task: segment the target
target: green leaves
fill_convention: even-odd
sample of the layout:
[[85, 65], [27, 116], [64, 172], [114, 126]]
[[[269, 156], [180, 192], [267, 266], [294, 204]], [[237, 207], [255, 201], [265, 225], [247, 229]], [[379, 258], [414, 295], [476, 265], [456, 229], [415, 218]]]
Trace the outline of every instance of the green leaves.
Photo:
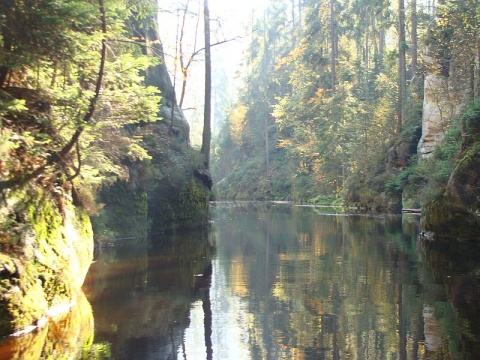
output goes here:
[[27, 110], [27, 108], [25, 105], [25, 100], [23, 99], [11, 99], [7, 100], [0, 98], [0, 116], [2, 116], [8, 113], [12, 114], [13, 117], [17, 114]]
[[[229, 118], [231, 125], [238, 124], [238, 119], [232, 114], [239, 113], [241, 103], [248, 109], [232, 142], [224, 141], [226, 148], [218, 149], [219, 163], [225, 161], [225, 168], [237, 166], [240, 173], [248, 162], [265, 163], [265, 154], [269, 151], [272, 158], [278, 155], [287, 171], [271, 174], [268, 183], [272, 185], [274, 176], [282, 176], [280, 181], [289, 188], [292, 197], [305, 199], [312, 195], [342, 194], [347, 186], [357, 180], [375, 179], [375, 184], [381, 183], [379, 173], [384, 171], [386, 153], [395, 138], [398, 80], [396, 61], [398, 54], [397, 44], [387, 40], [395, 38], [397, 29], [393, 14], [396, 10], [386, 1], [367, 2], [303, 1], [298, 8], [292, 1], [275, 1], [256, 22], [250, 47], [247, 52], [249, 66], [241, 99]], [[258, 165], [258, 173], [252, 177], [250, 187], [252, 191], [265, 175], [264, 167]], [[236, 146], [242, 137], [251, 139], [249, 149]], [[272, 146], [265, 150], [266, 133]], [[420, 118], [414, 114], [411, 122], [417, 125]], [[408, 53], [412, 51], [405, 42], [402, 46]], [[230, 184], [233, 190], [237, 185], [235, 178]], [[276, 196], [273, 188], [268, 196]], [[234, 154], [239, 154], [233, 161]]]
[[[141, 19], [148, 26], [155, 26], [156, 2], [152, 0], [104, 0], [105, 19], [98, 0], [6, 0], [0, 2], [0, 87], [4, 88], [0, 94], [0, 172], [2, 184], [16, 184], [25, 179], [38, 181], [48, 186], [55, 186], [59, 177], [66, 179], [78, 176], [77, 189], [90, 197], [103, 183], [112, 182], [119, 178], [126, 180], [130, 176], [126, 163], [149, 162], [150, 156], [142, 146], [143, 133], [137, 124], [159, 120], [160, 94], [158, 88], [145, 86], [145, 74], [149, 68], [157, 64], [159, 60], [143, 54], [144, 43], [131, 41], [132, 31], [128, 21], [134, 18]], [[106, 60], [100, 88], [98, 83], [102, 57]], [[61, 161], [54, 156], [67, 147], [69, 151], [63, 154]], [[92, 99], [95, 104], [93, 118], [85, 117], [91, 111]], [[104, 42], [106, 46], [106, 56], [101, 56]], [[106, 23], [106, 31], [102, 28]], [[44, 107], [38, 108], [37, 103]]]

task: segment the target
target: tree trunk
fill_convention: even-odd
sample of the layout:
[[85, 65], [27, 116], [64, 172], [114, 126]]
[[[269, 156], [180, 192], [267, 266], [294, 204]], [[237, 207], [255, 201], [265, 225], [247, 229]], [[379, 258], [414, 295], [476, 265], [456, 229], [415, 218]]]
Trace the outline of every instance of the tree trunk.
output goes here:
[[398, 14], [399, 18], [398, 27], [398, 53], [399, 51], [398, 60], [398, 91], [397, 114], [397, 124], [396, 129], [397, 135], [401, 133], [403, 125], [404, 105], [406, 94], [406, 56], [405, 51], [406, 47], [405, 34], [405, 13], [404, 0], [398, 0]]
[[379, 47], [378, 52], [383, 62], [383, 60], [385, 49], [385, 40], [386, 36], [384, 26], [384, 11], [383, 9], [379, 12], [378, 16], [379, 32]]
[[263, 84], [264, 88], [263, 105], [263, 110], [264, 130], [265, 152], [265, 164], [266, 176], [268, 179], [269, 175], [270, 162], [269, 155], [269, 144], [268, 121], [268, 103], [267, 105], [268, 97], [268, 79], [267, 75], [268, 69], [268, 63], [267, 36], [267, 22], [266, 11], [264, 11], [263, 28], [264, 28], [263, 39], [264, 46], [263, 67]]
[[210, 153], [211, 131], [211, 60], [210, 37], [210, 25], [208, 0], [204, 0], [204, 24], [205, 46], [205, 94], [204, 117], [204, 122], [201, 151], [205, 157], [205, 167], [209, 169]]
[[331, 87], [332, 89], [332, 93], [336, 93], [336, 35], [335, 12], [335, 5], [334, 0], [330, 0], [330, 24], [331, 58], [331, 79], [332, 83]]
[[417, 0], [412, 0], [411, 7], [411, 50], [412, 55], [411, 64], [412, 79], [415, 79], [416, 75], [418, 60], [418, 41], [417, 30], [418, 26], [417, 13]]
[[293, 48], [296, 46], [297, 40], [296, 21], [295, 10], [295, 0], [291, 0], [291, 7], [292, 25], [292, 46]]
[[182, 108], [186, 90], [186, 86], [188, 73], [188, 70], [184, 63], [184, 52], [183, 45], [184, 33], [186, 18], [188, 11], [189, 1], [186, 2], [183, 14], [182, 23], [180, 31], [180, 37], [178, 42], [179, 54], [178, 53], [182, 76], [182, 85], [181, 92], [179, 100], [179, 107]]
[[370, 44], [369, 40], [370, 34], [369, 13], [368, 9], [369, 8], [365, 9], [365, 64], [364, 68], [365, 74], [364, 78], [365, 94], [365, 102], [368, 104], [370, 100], [369, 87], [369, 77], [370, 55]]
[[103, 80], [105, 67], [106, 57], [106, 39], [107, 29], [105, 8], [104, 4], [104, 0], [98, 0], [101, 19], [102, 33], [103, 34], [102, 43], [100, 62], [94, 95], [93, 96], [90, 101], [88, 110], [83, 119], [81, 125], [77, 129], [70, 140], [61, 150], [58, 154], [58, 157], [61, 159], [65, 157], [73, 148], [77, 142], [84, 130], [86, 125], [92, 120], [95, 110], [97, 102], [100, 96], [101, 88]]
[[300, 0], [298, 2], [298, 26], [299, 32], [298, 30], [298, 35], [300, 38], [303, 32], [302, 29], [302, 1]]
[[[4, 20], [0, 24], [0, 37], [3, 41], [3, 45], [0, 53], [4, 53], [3, 54], [5, 60], [5, 54], [7, 55], [13, 50], [14, 44], [10, 35], [9, 26], [10, 21], [14, 18], [14, 14], [12, 14], [12, 10], [16, 8], [12, 0], [2, 0], [3, 4], [0, 5], [0, 14], [3, 14]], [[10, 72], [10, 68], [9, 64], [0, 64], [0, 88], [4, 87]]]

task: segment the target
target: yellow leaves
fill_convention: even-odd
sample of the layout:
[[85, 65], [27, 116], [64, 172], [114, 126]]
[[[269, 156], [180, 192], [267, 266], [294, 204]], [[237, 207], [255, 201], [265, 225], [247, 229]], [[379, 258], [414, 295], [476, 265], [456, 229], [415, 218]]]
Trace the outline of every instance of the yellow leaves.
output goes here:
[[325, 97], [325, 93], [324, 89], [320, 88], [318, 88], [315, 93], [315, 96], [311, 97], [307, 102], [308, 104], [316, 107], [320, 106], [324, 103]]
[[128, 148], [128, 154], [127, 152], [128, 157], [132, 160], [143, 160], [147, 159], [150, 160], [153, 158], [148, 154], [147, 150], [142, 147], [139, 144], [135, 143], [131, 143]]
[[246, 116], [248, 109], [248, 107], [240, 103], [230, 111], [231, 131], [231, 136], [233, 140], [237, 145], [241, 145], [242, 141], [242, 138], [246, 124]]
[[288, 55], [283, 58], [282, 58], [277, 61], [277, 65], [275, 66], [275, 70], [279, 70], [283, 65], [288, 64], [292, 62], [295, 62], [298, 58], [304, 54], [308, 47], [308, 45], [307, 44], [303, 44], [298, 47], [292, 50]]
[[145, 41], [145, 37], [144, 36], [140, 36], [141, 35], [137, 36], [131, 36], [130, 39], [131, 40], [134, 42], [141, 41]]
[[286, 96], [282, 98], [277, 98], [277, 102], [273, 107], [272, 115], [275, 119], [277, 124], [278, 124], [280, 131], [284, 128], [286, 122], [285, 119], [287, 115], [288, 110], [286, 108], [291, 101], [291, 97], [287, 95], [288, 96]]
[[277, 144], [277, 147], [280, 148], [285, 148], [287, 149], [293, 147], [293, 141], [289, 139], [280, 139]]

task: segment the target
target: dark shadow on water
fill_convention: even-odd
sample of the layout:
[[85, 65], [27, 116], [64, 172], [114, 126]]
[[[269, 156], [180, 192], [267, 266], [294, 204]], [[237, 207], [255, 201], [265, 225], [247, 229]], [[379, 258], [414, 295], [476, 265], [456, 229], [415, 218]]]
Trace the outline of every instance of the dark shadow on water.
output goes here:
[[209, 276], [208, 272], [211, 267], [211, 257], [214, 251], [213, 242], [206, 231], [178, 232], [171, 234], [157, 235], [153, 238], [118, 242], [115, 246], [104, 248], [91, 268], [84, 286], [84, 290], [92, 306], [95, 317], [95, 341], [111, 343], [111, 355], [116, 359], [157, 359], [176, 358], [178, 349], [182, 346], [184, 329], [189, 325], [189, 312], [193, 302], [208, 299]]

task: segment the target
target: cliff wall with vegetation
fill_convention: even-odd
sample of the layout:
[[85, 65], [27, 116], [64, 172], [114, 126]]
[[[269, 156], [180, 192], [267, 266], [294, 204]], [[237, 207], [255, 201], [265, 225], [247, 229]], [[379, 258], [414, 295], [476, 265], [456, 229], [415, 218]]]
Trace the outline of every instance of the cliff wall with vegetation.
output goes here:
[[141, 44], [143, 54], [159, 61], [145, 70], [145, 85], [158, 89], [162, 95], [158, 110], [160, 121], [135, 125], [130, 131], [141, 139], [140, 145], [148, 153], [148, 158], [140, 161], [125, 161], [128, 166], [128, 175], [126, 179], [119, 178], [114, 184], [104, 187], [99, 195], [99, 200], [104, 206], [94, 223], [99, 237], [103, 234], [115, 237], [145, 236], [148, 231], [154, 233], [181, 228], [190, 228], [206, 225], [208, 216], [208, 204], [210, 197], [210, 177], [204, 170], [204, 157], [190, 146], [189, 124], [177, 103], [175, 92], [165, 64], [164, 50], [156, 26], [144, 26], [138, 21], [130, 21], [135, 35], [142, 39]]
[[135, 2], [71, 0], [65, 2], [37, 1], [14, 1], [0, 2], [0, 141], [0, 336], [43, 324], [43, 319], [55, 309], [62, 309], [74, 300], [81, 287], [93, 256], [92, 219], [99, 239], [121, 235], [145, 236], [149, 230], [162, 231], [168, 228], [205, 224], [208, 212], [209, 184], [202, 175], [203, 158], [189, 148], [188, 125], [176, 104], [174, 92], [163, 61], [163, 51], [156, 28], [157, 2], [149, 0]]
[[17, 332], [32, 326], [41, 325], [47, 316], [69, 308], [77, 295], [93, 258], [93, 234], [89, 218], [85, 211], [73, 205], [70, 196], [60, 189], [53, 195], [38, 187], [30, 187], [11, 191], [6, 197], [6, 201], [0, 209], [0, 227], [1, 231], [0, 254], [0, 336]]

